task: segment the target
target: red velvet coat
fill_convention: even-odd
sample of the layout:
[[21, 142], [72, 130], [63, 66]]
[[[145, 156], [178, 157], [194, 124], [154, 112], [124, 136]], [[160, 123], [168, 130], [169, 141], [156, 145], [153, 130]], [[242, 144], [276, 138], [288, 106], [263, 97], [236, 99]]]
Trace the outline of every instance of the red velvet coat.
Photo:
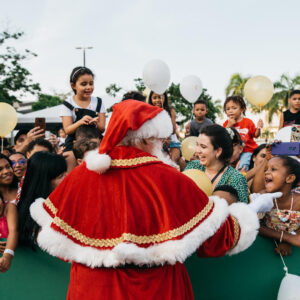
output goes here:
[[[222, 256], [230, 250], [238, 252], [249, 246], [255, 238], [258, 223], [252, 226], [247, 225], [244, 234], [248, 236], [242, 238], [239, 214], [243, 220], [245, 215], [254, 220], [253, 214], [245, 204], [236, 207], [231, 213], [225, 200], [217, 198], [209, 199], [196, 185], [193, 181], [173, 168], [164, 164], [155, 157], [132, 147], [119, 146], [110, 153], [112, 158], [111, 167], [105, 174], [99, 174], [88, 170], [84, 164], [74, 169], [50, 196], [46, 201], [37, 200], [31, 207], [31, 215], [42, 227], [38, 240], [39, 245], [51, 254], [73, 262], [68, 297], [73, 299], [193, 299], [192, 292], [187, 273], [182, 264], [187, 257], [197, 250], [200, 256]], [[253, 237], [249, 241], [249, 230]]]

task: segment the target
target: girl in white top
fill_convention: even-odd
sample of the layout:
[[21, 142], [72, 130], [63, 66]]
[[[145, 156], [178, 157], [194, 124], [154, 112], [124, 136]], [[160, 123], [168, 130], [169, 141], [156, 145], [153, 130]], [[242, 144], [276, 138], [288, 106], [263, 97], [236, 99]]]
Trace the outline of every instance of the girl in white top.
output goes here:
[[66, 140], [66, 151], [71, 151], [75, 133], [78, 127], [82, 125], [89, 125], [96, 126], [101, 134], [105, 129], [105, 108], [100, 98], [93, 97], [92, 94], [94, 90], [94, 75], [92, 71], [85, 67], [77, 67], [73, 69], [70, 78], [70, 84], [75, 95], [65, 101], [60, 115], [62, 118], [63, 127], [65, 132], [68, 136]]

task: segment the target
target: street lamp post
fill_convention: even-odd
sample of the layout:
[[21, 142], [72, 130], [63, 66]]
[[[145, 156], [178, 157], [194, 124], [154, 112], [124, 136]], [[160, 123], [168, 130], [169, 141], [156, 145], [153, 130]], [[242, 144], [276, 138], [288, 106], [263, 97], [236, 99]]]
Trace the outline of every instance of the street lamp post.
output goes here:
[[86, 63], [86, 59], [85, 50], [88, 49], [92, 49], [94, 48], [90, 46], [88, 47], [77, 47], [74, 49], [82, 49], [83, 51], [83, 65], [85, 68]]

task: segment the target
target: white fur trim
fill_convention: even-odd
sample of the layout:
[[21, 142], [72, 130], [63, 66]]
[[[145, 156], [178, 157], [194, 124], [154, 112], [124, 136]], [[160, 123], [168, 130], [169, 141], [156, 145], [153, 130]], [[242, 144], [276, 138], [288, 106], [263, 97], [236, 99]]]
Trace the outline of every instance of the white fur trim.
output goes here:
[[[93, 268], [102, 266], [107, 267], [114, 267], [128, 263], [133, 263], [139, 265], [145, 264], [154, 265], [161, 265], [165, 263], [174, 264], [178, 261], [183, 263], [186, 258], [196, 251], [198, 247], [218, 230], [228, 216], [229, 211], [227, 203], [225, 200], [215, 196], [209, 197], [215, 204], [212, 212], [199, 226], [179, 240], [168, 241], [145, 248], [139, 247], [134, 244], [128, 243], [122, 243], [118, 245], [111, 250], [99, 250], [95, 248], [82, 246], [75, 243], [66, 236], [52, 229], [47, 222], [36, 217], [37, 211], [31, 216], [40, 224], [47, 224], [41, 228], [37, 241], [41, 248], [50, 253], [51, 255], [60, 257], [64, 259], [81, 263]], [[38, 208], [45, 210], [42, 206], [35, 205], [38, 211]], [[44, 216], [43, 211], [38, 215]]]
[[97, 150], [93, 150], [88, 152], [85, 157], [84, 160], [88, 169], [94, 171], [98, 173], [103, 173], [110, 168], [111, 160], [110, 156], [105, 154], [99, 154], [98, 152], [98, 148]]
[[229, 206], [229, 211], [230, 215], [234, 216], [238, 220], [240, 227], [240, 237], [238, 242], [236, 246], [226, 253], [230, 255], [236, 254], [245, 250], [252, 245], [256, 238], [258, 232], [259, 226], [259, 220], [256, 212], [253, 211], [247, 204], [243, 203], [235, 203]]
[[134, 131], [130, 130], [128, 130], [128, 131], [125, 138], [124, 139], [126, 145], [126, 139], [131, 140], [145, 138], [145, 139], [154, 137], [157, 138], [165, 138], [169, 137], [172, 133], [173, 131], [173, 127], [171, 119], [168, 113], [164, 110], [161, 112], [153, 118], [145, 122], [139, 129]]
[[42, 227], [45, 226], [50, 226], [52, 221], [52, 219], [51, 217], [43, 207], [43, 202], [46, 200], [42, 198], [37, 198], [31, 205], [29, 210], [30, 210], [31, 217]]

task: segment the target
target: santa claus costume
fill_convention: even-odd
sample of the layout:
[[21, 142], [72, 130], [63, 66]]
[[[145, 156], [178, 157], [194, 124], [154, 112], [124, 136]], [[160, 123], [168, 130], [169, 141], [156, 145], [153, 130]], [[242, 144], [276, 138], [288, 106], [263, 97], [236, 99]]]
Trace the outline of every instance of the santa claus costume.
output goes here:
[[[256, 213], [243, 203], [228, 205], [226, 201], [217, 197], [207, 197], [193, 181], [172, 167], [165, 164], [155, 156], [134, 147], [121, 145], [122, 140], [129, 139], [168, 138], [172, 132], [171, 119], [163, 109], [133, 100], [127, 100], [114, 106], [112, 116], [98, 152], [92, 152], [87, 155], [86, 162], [73, 170], [47, 199], [38, 199], [31, 207], [31, 215], [41, 227], [37, 242], [41, 248], [53, 255], [72, 262], [71, 274], [67, 299], [73, 300], [90, 299], [193, 299], [193, 293], [187, 272], [183, 264], [186, 258], [196, 251], [202, 256], [218, 256], [237, 253], [249, 247], [255, 239], [259, 225]], [[199, 277], [205, 276], [205, 270], [199, 270]]]

